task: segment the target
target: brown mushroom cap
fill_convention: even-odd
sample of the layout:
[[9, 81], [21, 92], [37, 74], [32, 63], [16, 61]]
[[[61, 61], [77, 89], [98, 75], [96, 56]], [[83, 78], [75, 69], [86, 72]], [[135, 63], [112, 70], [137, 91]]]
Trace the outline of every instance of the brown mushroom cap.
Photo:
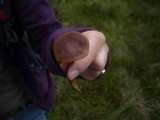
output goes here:
[[64, 34], [56, 39], [55, 40], [53, 46], [53, 50], [55, 58], [57, 61], [58, 62], [62, 64], [69, 64], [75, 61], [76, 60], [82, 59], [86, 56], [87, 56], [89, 49], [89, 44], [88, 40], [85, 36], [80, 33], [72, 31], [70, 32], [64, 33]]

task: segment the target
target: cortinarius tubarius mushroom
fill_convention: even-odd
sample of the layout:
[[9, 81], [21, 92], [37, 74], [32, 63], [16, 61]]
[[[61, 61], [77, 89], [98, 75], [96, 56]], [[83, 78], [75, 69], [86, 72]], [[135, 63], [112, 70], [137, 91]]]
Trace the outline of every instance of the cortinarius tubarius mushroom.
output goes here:
[[59, 37], [54, 41], [53, 48], [54, 54], [57, 61], [58, 62], [62, 64], [69, 64], [77, 60], [84, 58], [86, 56], [87, 56], [89, 48], [89, 43], [86, 37], [80, 33], [72, 31], [70, 32], [64, 33], [63, 35]]
[[[69, 65], [73, 63], [74, 61], [82, 59], [87, 56], [89, 49], [89, 42], [87, 38], [83, 35], [82, 34], [77, 32], [72, 31], [70, 32], [64, 33], [64, 34], [56, 39], [55, 40], [53, 46], [53, 50], [55, 58], [57, 61], [58, 62], [62, 64], [66, 64]], [[80, 90], [76, 83], [75, 82], [71, 82], [72, 86], [79, 92], [80, 92]]]

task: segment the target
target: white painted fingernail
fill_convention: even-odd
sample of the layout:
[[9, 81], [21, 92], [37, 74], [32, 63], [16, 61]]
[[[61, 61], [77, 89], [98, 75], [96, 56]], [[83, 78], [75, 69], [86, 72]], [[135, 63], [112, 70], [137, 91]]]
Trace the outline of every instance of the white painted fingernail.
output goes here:
[[79, 71], [78, 70], [74, 70], [72, 71], [68, 74], [68, 78], [71, 80], [73, 80], [79, 75]]

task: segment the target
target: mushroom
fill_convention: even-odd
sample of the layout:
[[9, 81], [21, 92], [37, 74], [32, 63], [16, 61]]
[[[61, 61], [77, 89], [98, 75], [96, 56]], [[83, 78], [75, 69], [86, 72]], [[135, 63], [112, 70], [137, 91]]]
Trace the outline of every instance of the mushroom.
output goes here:
[[[74, 61], [82, 59], [88, 55], [89, 47], [89, 42], [87, 38], [85, 36], [78, 32], [72, 31], [68, 32], [67, 32], [62, 35], [56, 39], [54, 41], [53, 47], [53, 51], [55, 58], [56, 59], [58, 63], [65, 64], [69, 65], [73, 63]], [[78, 90], [76, 91], [80, 92], [80, 90], [78, 86], [75, 82], [75, 80], [71, 82], [71, 84], [75, 90]]]
[[62, 64], [69, 64], [77, 60], [82, 59], [86, 56], [87, 56], [89, 49], [89, 44], [88, 40], [85, 36], [80, 33], [72, 31], [70, 32], [64, 33], [64, 34], [56, 39], [55, 40], [53, 45], [53, 49], [55, 58], [57, 61], [58, 62]]

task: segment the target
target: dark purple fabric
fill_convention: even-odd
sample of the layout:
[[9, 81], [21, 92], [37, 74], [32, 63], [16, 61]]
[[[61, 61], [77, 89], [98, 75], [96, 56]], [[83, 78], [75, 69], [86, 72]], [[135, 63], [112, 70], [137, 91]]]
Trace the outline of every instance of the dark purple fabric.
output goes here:
[[88, 28], [66, 28], [62, 27], [58, 20], [57, 20], [53, 10], [50, 5], [49, 6], [48, 0], [29, 0], [31, 1], [25, 0], [14, 0], [16, 1], [15, 4], [16, 12], [18, 13], [18, 17], [20, 21], [19, 25], [20, 24], [21, 24], [27, 32], [29, 39], [31, 45], [35, 52], [39, 54], [48, 66], [51, 71], [54, 72], [55, 72], [55, 66], [57, 66], [54, 60], [53, 59], [52, 48], [52, 44], [55, 38], [68, 31], [78, 31], [80, 32], [85, 31], [90, 29]]
[[0, 22], [1, 22], [5, 23], [8, 19], [8, 17], [7, 17], [2, 9], [0, 9]]
[[[78, 31], [80, 32], [85, 31], [90, 29], [88, 28], [63, 28], [56, 18], [53, 10], [49, 4], [48, 0], [14, 0], [13, 3], [18, 20], [19, 22], [14, 26], [22, 26], [22, 27], [26, 32], [27, 33], [29, 42], [31, 46], [34, 51], [35, 52], [40, 55], [40, 56], [49, 69], [53, 74], [64, 75], [66, 74], [60, 70], [59, 66], [54, 59], [54, 57], [52, 53], [52, 45], [54, 41], [55, 38], [68, 31]], [[23, 78], [24, 79], [20, 79], [23, 86], [32, 100], [37, 104], [43, 108], [50, 111], [53, 104], [53, 100], [55, 96], [55, 88], [56, 88], [54, 83], [50, 76], [45, 71], [45, 70], [33, 65], [33, 68], [32, 66], [32, 62], [35, 59], [31, 57], [27, 57], [27, 53], [25, 53], [21, 47], [22, 46], [18, 46], [17, 49], [17, 54], [14, 59], [17, 71], [20, 71]], [[35, 79], [34, 80], [35, 75], [37, 75]], [[33, 74], [34, 72], [34, 78], [33, 76], [32, 78]], [[1, 36], [3, 36], [3, 34], [0, 35]]]

